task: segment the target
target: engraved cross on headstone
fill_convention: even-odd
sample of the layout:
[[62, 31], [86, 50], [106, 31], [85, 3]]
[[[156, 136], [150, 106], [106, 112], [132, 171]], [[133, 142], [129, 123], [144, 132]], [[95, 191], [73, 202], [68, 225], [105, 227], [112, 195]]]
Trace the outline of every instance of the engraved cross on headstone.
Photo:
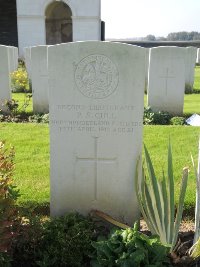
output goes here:
[[92, 162], [94, 163], [94, 171], [95, 169], [94, 175], [95, 173], [94, 182], [94, 200], [97, 200], [97, 192], [98, 174], [98, 165], [100, 162], [103, 163], [116, 163], [117, 157], [109, 158], [103, 157], [99, 157], [98, 154], [98, 138], [100, 137], [93, 137], [94, 139], [94, 157], [76, 157], [76, 159], [77, 161]]
[[166, 71], [166, 75], [162, 76], [160, 76], [160, 78], [164, 78], [165, 80], [165, 91], [167, 97], [168, 84], [168, 80], [171, 79], [175, 78], [175, 76], [173, 76], [169, 75], [169, 68], [167, 68]]

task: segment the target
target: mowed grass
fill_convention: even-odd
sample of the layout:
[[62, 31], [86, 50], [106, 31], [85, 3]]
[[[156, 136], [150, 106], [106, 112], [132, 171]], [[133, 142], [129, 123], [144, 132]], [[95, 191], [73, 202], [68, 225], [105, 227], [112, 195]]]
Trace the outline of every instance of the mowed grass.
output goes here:
[[[20, 111], [23, 111], [23, 107], [25, 102], [26, 102], [27, 98], [27, 94], [23, 93], [12, 93], [12, 98], [17, 101], [18, 101]], [[33, 106], [32, 97], [31, 97], [29, 102], [27, 103], [29, 103], [25, 110], [25, 112], [30, 113], [34, 112], [33, 111]], [[29, 93], [28, 95], [30, 95]]]
[[195, 75], [194, 86], [194, 90], [200, 90], [200, 66], [196, 66], [195, 69]]
[[[200, 114], [200, 94], [185, 94], [184, 99], [184, 109], [183, 113], [188, 116], [189, 115], [193, 114], [195, 113]], [[144, 98], [144, 105], [147, 106], [147, 95], [145, 95]]]
[[[45, 124], [22, 124], [0, 123], [0, 140], [6, 140], [7, 144], [11, 144], [15, 147], [16, 155], [16, 161], [15, 182], [21, 191], [20, 203], [34, 202], [39, 205], [45, 202], [49, 202], [50, 191], [49, 186], [49, 136], [49, 127]], [[181, 126], [144, 126], [144, 141], [152, 157], [158, 177], [161, 177], [162, 169], [166, 170], [167, 166], [167, 149], [169, 136], [170, 136], [173, 150], [173, 155], [176, 197], [176, 201], [178, 201], [178, 194], [181, 181], [182, 170], [184, 166], [189, 166], [191, 170], [190, 175], [185, 203], [187, 207], [194, 207], [195, 199], [195, 179], [191, 162], [190, 153], [192, 153], [196, 161], [197, 157], [198, 137], [200, 133], [200, 129], [197, 127]]]
[[0, 140], [6, 140], [6, 143], [11, 145], [15, 147], [15, 160], [16, 164], [15, 175], [15, 183], [19, 188], [21, 193], [20, 202], [35, 202], [40, 203], [49, 201], [49, 130], [48, 125], [44, 124], [34, 124], [26, 123], [22, 124], [10, 123], [0, 123]]

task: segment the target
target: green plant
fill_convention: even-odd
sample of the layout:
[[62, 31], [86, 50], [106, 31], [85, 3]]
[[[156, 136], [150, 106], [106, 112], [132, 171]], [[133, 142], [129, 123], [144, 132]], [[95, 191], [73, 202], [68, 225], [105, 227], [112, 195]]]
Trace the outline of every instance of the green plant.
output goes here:
[[31, 116], [29, 116], [29, 122], [38, 123], [49, 123], [49, 114], [35, 114]]
[[180, 117], [176, 116], [177, 117], [172, 117], [170, 120], [170, 124], [175, 125], [184, 125], [186, 120], [184, 117]]
[[196, 191], [196, 200], [195, 217], [195, 230], [194, 243], [196, 243], [200, 237], [200, 140], [199, 138], [198, 159], [198, 167], [196, 168], [193, 158], [192, 157], [192, 161], [195, 173], [196, 179], [196, 186], [197, 184]]
[[20, 226], [17, 238], [12, 242], [12, 252], [13, 250], [12, 260], [13, 266], [17, 266], [26, 267], [27, 263], [29, 267], [35, 266], [38, 266], [36, 261], [40, 260], [38, 252], [38, 248], [40, 245], [40, 240], [43, 233], [43, 226], [44, 222], [41, 217], [37, 216], [32, 210], [30, 208], [28, 214], [23, 214], [23, 218]]
[[94, 225], [89, 219], [77, 214], [72, 213], [61, 217], [53, 218], [52, 220], [45, 222], [43, 228], [43, 232], [41, 236], [41, 240], [37, 250], [40, 260], [37, 261], [38, 266], [75, 266], [88, 266], [89, 257], [87, 256], [92, 253], [93, 249], [91, 242], [94, 237]]
[[4, 143], [0, 141], [0, 265], [3, 266], [7, 263], [9, 264], [9, 254], [11, 250], [11, 246], [12, 240], [15, 236], [16, 229], [15, 229], [18, 213], [15, 205], [16, 201], [19, 196], [19, 192], [13, 184], [14, 159], [14, 148], [6, 149]]
[[187, 83], [185, 85], [185, 94], [192, 94], [193, 92], [193, 86], [191, 84]]
[[102, 238], [98, 241], [92, 243], [96, 250], [93, 256], [93, 259], [90, 264], [94, 267], [104, 267], [102, 266], [110, 267], [114, 266], [127, 267], [151, 267], [158, 267], [171, 266], [168, 256], [169, 248], [161, 244], [158, 237], [154, 236], [149, 237], [139, 232], [136, 223], [134, 228], [128, 228], [124, 230], [116, 230], [112, 231], [108, 238], [109, 239]]
[[29, 105], [30, 104], [30, 100], [32, 97], [33, 96], [29, 94], [25, 94], [24, 97], [23, 105], [19, 107], [19, 104], [17, 100], [13, 99], [9, 100], [5, 100], [4, 106], [6, 107], [8, 112], [11, 116], [11, 117], [15, 118], [18, 114], [23, 113], [25, 113], [26, 109]]
[[160, 111], [156, 112], [155, 112], [150, 108], [152, 107], [146, 107], [145, 109], [144, 107], [144, 112], [143, 123], [146, 125], [168, 125], [170, 121], [171, 115], [167, 112]]
[[23, 67], [21, 67], [17, 70], [11, 73], [11, 87], [13, 92], [31, 92], [31, 87], [29, 81], [27, 72], [25, 68]]
[[141, 178], [141, 184], [140, 181], [140, 173], [139, 166], [141, 165], [139, 159], [136, 174], [136, 191], [137, 197], [141, 210], [143, 216], [152, 234], [160, 235], [160, 239], [163, 244], [167, 244], [171, 246], [171, 251], [172, 251], [177, 241], [178, 233], [183, 211], [184, 200], [186, 189], [188, 177], [188, 168], [184, 168], [183, 171], [182, 183], [180, 193], [177, 211], [175, 220], [175, 212], [174, 189], [174, 179], [172, 159], [172, 154], [170, 142], [169, 141], [168, 152], [168, 169], [166, 177], [163, 170], [162, 179], [158, 180], [155, 174], [154, 168], [149, 154], [145, 145], [144, 147], [146, 168], [143, 163]]
[[195, 228], [194, 233], [195, 231], [194, 240], [194, 244], [190, 251], [191, 257], [195, 259], [200, 257], [200, 138], [199, 138], [198, 157], [198, 165], [197, 169], [192, 156], [191, 156], [195, 174], [196, 178], [196, 198], [195, 217]]

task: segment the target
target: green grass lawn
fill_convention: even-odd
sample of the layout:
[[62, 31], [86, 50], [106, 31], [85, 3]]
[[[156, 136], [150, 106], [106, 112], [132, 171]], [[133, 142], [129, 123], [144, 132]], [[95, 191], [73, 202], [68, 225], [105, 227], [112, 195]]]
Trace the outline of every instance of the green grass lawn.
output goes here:
[[[23, 111], [23, 107], [25, 102], [26, 102], [27, 98], [27, 94], [23, 93], [12, 93], [12, 98], [15, 100], [17, 100], [19, 105], [20, 111]], [[33, 108], [32, 99], [31, 97], [28, 105], [25, 110], [27, 113], [31, 113], [33, 112]], [[29, 93], [28, 95], [30, 95]]]
[[[185, 94], [184, 99], [184, 114], [186, 115], [190, 115], [196, 113], [200, 114], [200, 94]], [[147, 106], [147, 95], [145, 95], [144, 98], [144, 105]]]
[[[14, 145], [16, 153], [16, 162], [15, 181], [21, 192], [20, 202], [35, 202], [39, 204], [49, 201], [49, 129], [47, 124], [23, 124], [1, 123], [0, 126], [0, 140], [6, 140], [8, 144]], [[200, 129], [197, 127], [181, 126], [144, 126], [144, 142], [148, 148], [154, 162], [157, 173], [161, 175], [162, 168], [166, 169], [167, 152], [168, 138], [171, 137], [173, 151], [174, 169], [176, 185], [176, 199], [177, 201], [178, 190], [182, 173], [182, 168], [185, 166], [189, 166], [191, 170], [188, 186], [186, 200], [186, 206], [194, 206], [195, 200], [195, 180], [192, 166], [191, 165], [190, 153], [192, 153], [195, 159], [197, 159], [197, 149], [198, 137], [200, 133]]]
[[200, 66], [196, 66], [195, 69], [195, 77], [194, 86], [194, 90], [200, 90]]

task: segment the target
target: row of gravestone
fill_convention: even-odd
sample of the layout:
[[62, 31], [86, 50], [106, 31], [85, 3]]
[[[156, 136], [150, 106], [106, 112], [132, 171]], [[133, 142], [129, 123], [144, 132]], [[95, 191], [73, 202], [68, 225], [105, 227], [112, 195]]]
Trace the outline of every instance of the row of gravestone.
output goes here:
[[[137, 160], [141, 156], [142, 144], [144, 97], [146, 58], [146, 48], [117, 43], [101, 42], [81, 42], [58, 45], [31, 49], [31, 77], [34, 81], [35, 74], [39, 82], [42, 76], [46, 87], [46, 77], [48, 76], [48, 99], [50, 114], [50, 181], [51, 187], [50, 199], [51, 215], [61, 215], [66, 212], [77, 211], [85, 215], [92, 209], [97, 209], [109, 214], [119, 220], [131, 224], [139, 217], [139, 211], [134, 186], [134, 182]], [[149, 76], [154, 75], [154, 80], [161, 76], [175, 76], [175, 71], [184, 72], [183, 61], [183, 49], [175, 48], [171, 50], [167, 48], [165, 55], [160, 54], [162, 49], [151, 49], [151, 55]], [[178, 86], [178, 78], [170, 77]], [[43, 59], [44, 50], [48, 55], [48, 59]], [[166, 79], [164, 85], [168, 84], [168, 79]], [[172, 66], [174, 72], [170, 73]], [[149, 91], [151, 82], [149, 78]], [[156, 81], [152, 84], [157, 86]], [[163, 77], [158, 78], [163, 81]]]
[[[146, 89], [148, 93], [148, 106], [151, 106], [153, 110], [157, 111], [160, 110], [167, 111], [173, 114], [179, 115], [183, 113], [184, 90], [191, 90], [194, 82], [194, 71], [195, 63], [199, 61], [199, 49], [192, 47], [185, 48], [171, 47], [157, 47], [159, 48], [146, 49], [145, 58], [145, 67], [146, 83], [144, 89]], [[47, 63], [48, 59], [48, 46], [38, 46], [34, 47], [25, 48], [25, 61], [29, 76], [32, 82], [33, 94], [33, 107], [34, 113], [49, 113], [49, 101], [48, 96], [49, 92]], [[2, 69], [1, 73], [2, 77], [1, 80], [6, 82], [6, 85], [1, 82], [2, 89], [0, 95], [0, 99], [10, 99], [11, 95], [9, 73], [17, 68], [15, 62], [15, 68], [9, 67], [13, 65], [10, 54], [15, 52], [15, 57], [14, 61], [17, 62], [17, 48], [0, 46], [1, 52], [4, 56], [4, 60], [1, 61], [0, 66]]]
[[[146, 85], [144, 89], [146, 88], [148, 93], [148, 106], [157, 111], [160, 110], [167, 111], [173, 114], [179, 115], [183, 113], [184, 91], [193, 89], [195, 64], [197, 56], [197, 48], [191, 47], [186, 48], [172, 47], [157, 47], [159, 48], [146, 49], [145, 59], [146, 65], [145, 69], [146, 77]], [[33, 95], [33, 106], [34, 112], [46, 113], [49, 111], [48, 94], [48, 71], [47, 67], [48, 53], [48, 46], [37, 46], [39, 47], [25, 48], [25, 60], [29, 75], [32, 81]]]
[[8, 100], [11, 99], [11, 86], [10, 73], [18, 69], [18, 48], [10, 46], [4, 46], [0, 45], [0, 109], [3, 109], [4, 100]]

